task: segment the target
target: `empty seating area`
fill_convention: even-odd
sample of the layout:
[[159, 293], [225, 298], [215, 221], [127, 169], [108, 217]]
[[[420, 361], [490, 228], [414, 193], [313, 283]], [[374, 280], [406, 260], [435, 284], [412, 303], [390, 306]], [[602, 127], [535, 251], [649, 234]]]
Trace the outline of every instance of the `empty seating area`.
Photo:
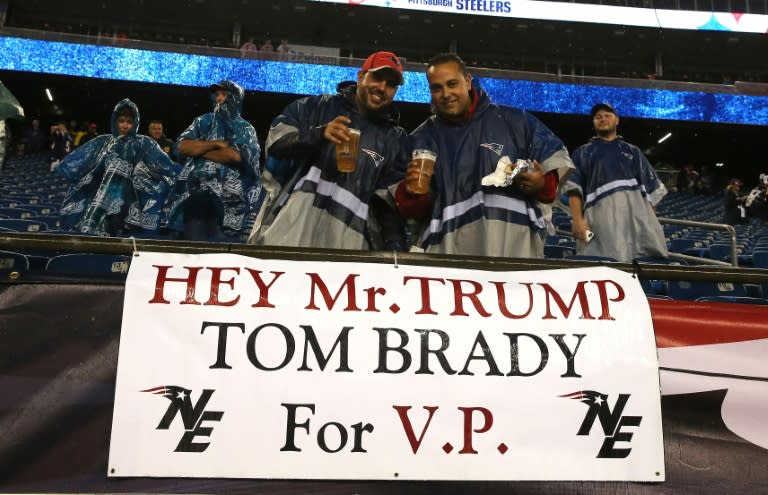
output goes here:
[[[47, 155], [9, 156], [0, 175], [0, 232], [43, 233], [59, 233], [59, 211], [63, 197], [68, 189], [68, 184], [65, 179], [49, 171]], [[127, 256], [89, 253], [73, 254], [60, 253], [56, 251], [38, 252], [16, 252], [0, 250], [0, 278], [14, 280], [28, 272], [53, 276], [95, 276], [113, 278], [124, 278], [127, 272], [130, 260]]]
[[[751, 304], [768, 304], [768, 284], [743, 284], [727, 282], [705, 282], [642, 280], [643, 289], [649, 297], [658, 298]], [[732, 254], [730, 234], [724, 230], [714, 230], [710, 228], [663, 224], [664, 231], [670, 253], [684, 255], [701, 259], [701, 265], [710, 260], [730, 263]], [[708, 196], [674, 192], [667, 195], [658, 205], [657, 214], [662, 218], [721, 224], [723, 220], [722, 194]], [[768, 226], [752, 219], [747, 223], [735, 226], [738, 265], [743, 267], [768, 269]], [[580, 256], [576, 254], [575, 242], [570, 234], [571, 222], [568, 212], [555, 208], [552, 220], [557, 229], [557, 234], [545, 237], [544, 258], [557, 259], [588, 260], [609, 264], [616, 261], [610, 258]], [[634, 261], [640, 264], [662, 264], [692, 266], [699, 265], [695, 260], [681, 259], [673, 257], [667, 258], [641, 258]]]
[[[663, 226], [670, 252], [727, 262], [732, 262], [730, 236], [726, 231], [667, 224]], [[723, 217], [722, 197], [719, 193], [712, 196], [703, 196], [684, 193], [672, 193], [663, 199], [657, 210], [659, 217], [689, 220], [711, 223], [722, 223]], [[739, 266], [767, 268], [766, 255], [760, 253], [768, 251], [768, 226], [751, 219], [748, 223], [735, 225], [738, 262]]]
[[46, 155], [8, 156], [0, 177], [0, 231], [27, 232], [42, 232], [58, 229], [60, 205], [68, 187], [65, 179], [49, 172]]
[[[724, 262], [731, 262], [731, 253], [730, 234], [724, 230], [714, 230], [710, 228], [665, 224], [663, 226], [669, 252]], [[722, 224], [723, 220], [722, 196], [718, 194], [706, 196], [675, 192], [667, 195], [658, 205], [657, 215], [661, 218], [696, 221], [696, 222]], [[768, 249], [768, 226], [752, 219], [747, 223], [735, 226], [738, 261], [739, 266], [768, 268], [768, 254], [764, 254]], [[575, 242], [570, 234], [571, 222], [568, 213], [560, 209], [555, 209], [552, 220], [557, 229], [557, 234], [545, 237], [545, 258], [573, 258], [575, 254]]]

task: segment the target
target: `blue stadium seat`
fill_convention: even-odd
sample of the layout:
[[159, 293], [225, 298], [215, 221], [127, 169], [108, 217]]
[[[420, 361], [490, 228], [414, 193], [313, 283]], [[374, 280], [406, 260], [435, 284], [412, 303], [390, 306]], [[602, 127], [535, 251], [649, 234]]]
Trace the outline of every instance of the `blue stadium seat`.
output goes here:
[[[641, 285], [646, 295], [667, 296], [667, 286], [668, 282], [665, 280], [661, 280], [651, 279], [647, 280], [641, 279]], [[643, 257], [639, 257], [632, 261], [642, 264], [647, 264], [668, 265], [679, 266], [688, 265], [687, 261], [671, 258], [666, 258], [655, 256], [645, 256]]]
[[647, 299], [662, 300], [668, 300], [672, 301], [673, 299], [670, 297], [665, 295], [655, 294], [646, 294]]
[[127, 274], [131, 259], [129, 256], [102, 254], [85, 253], [79, 254], [65, 254], [52, 257], [48, 262], [45, 271], [51, 274], [76, 275], [92, 275], [116, 277], [124, 278]]
[[768, 299], [752, 297], [726, 296], [705, 296], [705, 297], [696, 298], [696, 302], [721, 302], [730, 303], [747, 304], [764, 305], [768, 305]]
[[674, 252], [683, 253], [689, 249], [701, 247], [701, 241], [696, 239], [686, 238], [679, 238], [670, 240], [670, 245], [669, 249]]
[[21, 219], [28, 218], [37, 214], [35, 211], [18, 207], [0, 207], [0, 215], [2, 215], [6, 218], [17, 219]]
[[560, 259], [565, 257], [570, 256], [575, 254], [575, 248], [568, 246], [544, 244], [544, 257], [551, 259]]
[[16, 279], [19, 273], [29, 271], [30, 267], [28, 258], [24, 254], [10, 251], [0, 251], [0, 278], [4, 279], [11, 278]]
[[764, 298], [764, 292], [763, 288], [761, 284], [751, 284], [745, 283], [743, 284], [745, 291], [747, 297]]
[[752, 255], [752, 261], [753, 267], [757, 268], [761, 268], [768, 269], [768, 250], [753, 250]]
[[43, 216], [58, 215], [59, 209], [60, 211], [60, 206], [48, 204], [39, 204], [35, 205], [25, 205], [21, 207], [24, 209], [33, 211], [35, 215], [39, 216]]
[[633, 259], [636, 262], [642, 264], [656, 264], [669, 265], [682, 266], [689, 264], [684, 260], [672, 258], [667, 258], [655, 256], [644, 256]]
[[6, 200], [12, 201], [16, 201], [20, 204], [24, 204], [33, 205], [40, 203], [40, 197], [36, 194], [20, 193], [17, 191], [12, 191], [10, 196]]
[[572, 255], [564, 256], [565, 259], [574, 260], [594, 261], [609, 262], [617, 262], [617, 260], [611, 257], [606, 256], [586, 255], [581, 255], [576, 254]]
[[722, 261], [731, 261], [731, 244], [714, 243], [709, 245], [709, 257], [712, 259]]
[[48, 225], [44, 222], [28, 219], [0, 219], [0, 227], [8, 231], [19, 232], [42, 232], [48, 230]]
[[29, 218], [28, 220], [43, 222], [47, 225], [47, 230], [52, 230], [60, 228], [60, 216], [56, 215], [42, 216], [44, 215], [34, 216]]
[[742, 284], [727, 282], [699, 282], [677, 281], [669, 281], [667, 285], [667, 295], [677, 300], [696, 300], [703, 297], [724, 296], [747, 297], [746, 290]]

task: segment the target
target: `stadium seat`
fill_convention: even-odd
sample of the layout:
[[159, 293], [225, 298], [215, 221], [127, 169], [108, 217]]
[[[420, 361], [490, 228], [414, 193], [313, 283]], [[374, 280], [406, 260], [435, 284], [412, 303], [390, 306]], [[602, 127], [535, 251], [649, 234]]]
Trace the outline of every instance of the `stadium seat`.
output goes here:
[[655, 294], [646, 294], [647, 299], [662, 300], [674, 300], [670, 297], [665, 295]]
[[714, 243], [709, 246], [709, 254], [710, 258], [715, 260], [722, 261], [731, 261], [731, 244], [726, 244]]
[[753, 250], [752, 259], [753, 267], [757, 268], [761, 268], [768, 269], [768, 250]]
[[17, 232], [42, 232], [48, 230], [48, 225], [44, 222], [28, 219], [0, 219], [0, 228], [10, 231]]
[[568, 246], [556, 245], [544, 244], [544, 257], [551, 259], [560, 259], [565, 257], [570, 256], [575, 254], [575, 248]]
[[37, 214], [35, 211], [18, 207], [0, 207], [0, 215], [6, 218], [15, 219], [23, 219], [28, 218]]
[[59, 229], [60, 223], [60, 217], [57, 215], [40, 215], [34, 216], [29, 218], [29, 220], [44, 222], [47, 226], [47, 230]]
[[679, 253], [683, 253], [689, 249], [701, 247], [701, 241], [696, 239], [688, 238], [678, 238], [670, 240], [670, 250]]
[[130, 257], [119, 255], [98, 254], [90, 253], [82, 253], [80, 254], [67, 254], [55, 256], [50, 259], [46, 266], [45, 271], [50, 274], [77, 275], [96, 275], [101, 276], [126, 277], [130, 263]]
[[[667, 280], [645, 279], [641, 279], [641, 285], [646, 295], [665, 296], [667, 295]], [[646, 264], [667, 265], [680, 266], [689, 264], [686, 261], [672, 258], [666, 258], [655, 256], [645, 256], [634, 259], [633, 261], [639, 264]]]
[[39, 204], [35, 205], [25, 205], [21, 207], [24, 209], [29, 210], [34, 212], [34, 215], [41, 216], [58, 215], [60, 207], [56, 205], [46, 204]]
[[705, 297], [696, 298], [696, 302], [717, 302], [732, 303], [745, 304], [768, 305], [768, 299], [752, 297], [726, 296], [705, 296]]
[[610, 262], [617, 262], [617, 260], [611, 257], [606, 256], [588, 255], [581, 255], [576, 254], [572, 255], [564, 256], [564, 259], [573, 260], [593, 261]]
[[28, 258], [24, 254], [10, 251], [0, 251], [0, 279], [13, 279], [18, 278], [19, 273], [29, 271], [30, 267]]
[[727, 282], [699, 282], [677, 281], [669, 281], [667, 285], [667, 295], [677, 300], [696, 300], [703, 297], [724, 296], [747, 297], [746, 290], [742, 284]]
[[684, 260], [672, 258], [667, 258], [655, 256], [645, 256], [643, 257], [639, 257], [634, 259], [635, 262], [642, 264], [652, 264], [673, 265], [680, 266], [689, 264]]
[[20, 204], [35, 205], [41, 203], [38, 195], [29, 193], [21, 193], [17, 190], [11, 192], [11, 196], [7, 198], [10, 201], [15, 201]]

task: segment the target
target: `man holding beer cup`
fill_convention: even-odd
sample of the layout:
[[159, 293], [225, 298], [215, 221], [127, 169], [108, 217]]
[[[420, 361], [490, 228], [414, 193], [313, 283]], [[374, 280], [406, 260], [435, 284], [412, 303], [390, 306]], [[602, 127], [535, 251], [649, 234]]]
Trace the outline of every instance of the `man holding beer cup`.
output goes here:
[[[546, 228], [547, 204], [555, 199], [559, 184], [574, 167], [565, 146], [544, 124], [526, 111], [494, 104], [486, 93], [472, 78], [461, 59], [453, 53], [435, 56], [428, 64], [427, 75], [434, 113], [411, 134], [413, 156], [407, 167], [406, 178], [397, 187], [395, 197], [398, 208], [403, 216], [424, 222], [419, 244], [426, 252], [482, 256], [525, 257], [543, 258], [543, 234]], [[429, 189], [420, 189], [431, 167], [435, 167]]]
[[347, 249], [403, 249], [403, 226], [388, 188], [402, 180], [408, 160], [406, 153], [407, 134], [398, 124], [398, 114], [391, 106], [398, 88], [403, 82], [403, 65], [395, 53], [380, 51], [370, 55], [357, 73], [357, 81], [340, 82], [335, 95], [327, 94], [302, 98], [288, 105], [273, 122], [266, 141], [268, 160], [262, 180], [268, 192], [270, 206], [262, 210], [263, 216], [257, 219], [248, 242], [268, 245]]

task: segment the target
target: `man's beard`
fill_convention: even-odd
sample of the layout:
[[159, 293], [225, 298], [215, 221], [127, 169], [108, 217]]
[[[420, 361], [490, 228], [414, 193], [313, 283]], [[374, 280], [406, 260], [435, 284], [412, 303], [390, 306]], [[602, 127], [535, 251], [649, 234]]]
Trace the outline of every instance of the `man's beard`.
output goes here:
[[372, 120], [379, 120], [385, 117], [389, 112], [389, 108], [392, 102], [391, 101], [381, 104], [378, 108], [369, 106], [370, 101], [369, 98], [371, 94], [368, 90], [364, 90], [364, 94], [358, 96], [359, 107], [363, 115]]
[[596, 129], [596, 135], [601, 138], [606, 137], [610, 137], [616, 134], [616, 129], [615, 127], [613, 128], [605, 129], [599, 130], [601, 129]]

